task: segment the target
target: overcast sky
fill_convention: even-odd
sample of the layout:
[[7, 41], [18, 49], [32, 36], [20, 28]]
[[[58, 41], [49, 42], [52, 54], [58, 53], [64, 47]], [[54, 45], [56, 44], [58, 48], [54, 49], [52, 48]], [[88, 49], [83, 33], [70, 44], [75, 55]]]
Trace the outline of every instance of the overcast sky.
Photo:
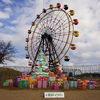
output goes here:
[[70, 57], [70, 61], [66, 63], [62, 59], [61, 63], [62, 63], [65, 65], [87, 65], [100, 64], [100, 0], [44, 0], [44, 6], [43, 4], [43, 0], [0, 0], [0, 40], [9, 41], [9, 40], [13, 42], [12, 43], [18, 50], [18, 52], [15, 57], [15, 62], [6, 62], [8, 66], [9, 65], [14, 65], [27, 66], [28, 60], [25, 59], [26, 52], [24, 49], [26, 45], [26, 44], [25, 40], [27, 36], [27, 32], [31, 25], [31, 23], [36, 17], [36, 15], [42, 12], [43, 6], [45, 7], [43, 8], [48, 8], [50, 4], [53, 4], [55, 7], [57, 3], [61, 3], [62, 8], [64, 4], [68, 4], [69, 8], [69, 10], [72, 10], [72, 8], [75, 12], [75, 16], [74, 14], [73, 19], [76, 18], [79, 20], [79, 25], [77, 26], [75, 26], [75, 30], [79, 31], [79, 35], [80, 34], [78, 38], [74, 38], [73, 43], [76, 44], [76, 49], [75, 51], [69, 50], [68, 54]]

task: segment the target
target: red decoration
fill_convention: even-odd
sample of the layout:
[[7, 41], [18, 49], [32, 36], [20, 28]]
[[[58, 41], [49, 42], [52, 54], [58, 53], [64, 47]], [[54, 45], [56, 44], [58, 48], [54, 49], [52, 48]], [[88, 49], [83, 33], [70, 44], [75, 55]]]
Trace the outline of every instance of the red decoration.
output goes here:
[[50, 71], [48, 67], [46, 70], [46, 72], [49, 72]]
[[40, 66], [43, 66], [42, 62], [41, 64], [40, 62]]

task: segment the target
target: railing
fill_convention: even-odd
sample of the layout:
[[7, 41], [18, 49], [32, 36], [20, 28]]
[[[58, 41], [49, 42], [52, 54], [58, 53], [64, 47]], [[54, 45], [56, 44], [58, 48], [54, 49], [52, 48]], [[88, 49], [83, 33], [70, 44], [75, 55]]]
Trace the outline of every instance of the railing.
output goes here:
[[[100, 65], [83, 65], [79, 66], [63, 66], [64, 71], [68, 77], [71, 72], [74, 77], [83, 78], [89, 78], [93, 79], [94, 78], [98, 78], [100, 81]], [[4, 81], [8, 79], [12, 79], [16, 77], [17, 76], [21, 76], [22, 72], [26, 71], [28, 74], [31, 70], [31, 67], [25, 66], [3, 66], [1, 67], [0, 68], [0, 82]]]
[[99, 79], [100, 81], [100, 65], [83, 65], [79, 66], [63, 66], [64, 71], [65, 71], [67, 76], [71, 75], [70, 74], [71, 72], [73, 76], [77, 78], [89, 79], [93, 80], [94, 79]]

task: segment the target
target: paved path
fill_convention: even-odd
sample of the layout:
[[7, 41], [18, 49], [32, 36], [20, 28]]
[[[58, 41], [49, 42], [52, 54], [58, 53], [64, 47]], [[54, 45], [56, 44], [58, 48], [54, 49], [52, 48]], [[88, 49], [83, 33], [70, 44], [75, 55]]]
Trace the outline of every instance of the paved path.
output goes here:
[[100, 90], [57, 90], [59, 91], [53, 90], [48, 90], [40, 89], [42, 90], [38, 89], [31, 90], [29, 89], [11, 89], [5, 88], [7, 89], [0, 89], [0, 100], [52, 100], [50, 99], [45, 98], [47, 99], [45, 99], [43, 96], [44, 92], [64, 92], [65, 94], [65, 98], [63, 99], [64, 98], [60, 99], [52, 99], [54, 100], [100, 100]]

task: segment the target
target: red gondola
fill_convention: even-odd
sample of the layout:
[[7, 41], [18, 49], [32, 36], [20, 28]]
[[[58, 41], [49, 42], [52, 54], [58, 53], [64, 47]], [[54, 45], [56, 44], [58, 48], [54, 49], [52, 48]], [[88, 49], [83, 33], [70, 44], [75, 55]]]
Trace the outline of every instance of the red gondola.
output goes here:
[[32, 62], [30, 60], [28, 64], [30, 66], [32, 66]]
[[26, 38], [26, 42], [29, 42], [29, 38]]
[[71, 49], [74, 50], [77, 48], [74, 46], [72, 46]]
[[37, 15], [37, 19], [41, 18], [40, 17], [40, 15]]
[[57, 3], [57, 8], [60, 8], [61, 6], [61, 4], [59, 3]]
[[73, 20], [73, 24], [78, 25], [78, 21], [79, 20], [75, 19]]

